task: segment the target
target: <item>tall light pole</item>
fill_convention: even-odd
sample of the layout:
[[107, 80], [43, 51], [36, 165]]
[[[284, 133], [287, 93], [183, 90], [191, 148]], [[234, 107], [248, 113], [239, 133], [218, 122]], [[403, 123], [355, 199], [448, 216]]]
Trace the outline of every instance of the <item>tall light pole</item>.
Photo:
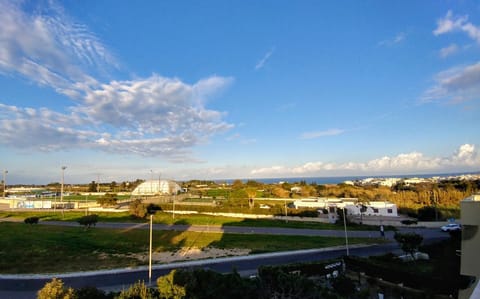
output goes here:
[[148, 273], [149, 279], [149, 285], [151, 285], [152, 269], [152, 232], [153, 220], [153, 216], [151, 213], [150, 218], [150, 226], [149, 243], [149, 275]]
[[349, 255], [348, 238], [346, 222], [345, 207], [345, 205], [342, 210], [343, 210], [343, 216], [344, 224], [345, 236], [346, 248], [347, 256], [349, 256]]
[[62, 205], [63, 207], [63, 198], [64, 182], [64, 172], [67, 167], [66, 166], [62, 166], [61, 168], [62, 172], [61, 183], [61, 196], [60, 194], [61, 198]]
[[4, 170], [3, 173], [3, 195], [4, 199], [6, 195], [6, 175], [8, 172], [8, 170]]
[[153, 170], [150, 170], [150, 175], [151, 173], [150, 178], [150, 190], [152, 196], [153, 194]]

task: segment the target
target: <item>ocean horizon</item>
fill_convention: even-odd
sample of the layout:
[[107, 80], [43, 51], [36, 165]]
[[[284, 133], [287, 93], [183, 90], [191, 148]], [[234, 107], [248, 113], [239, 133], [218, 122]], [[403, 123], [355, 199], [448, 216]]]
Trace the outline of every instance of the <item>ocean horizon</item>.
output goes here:
[[[255, 178], [239, 179], [244, 183], [250, 180], [260, 182], [266, 184], [272, 184], [281, 182], [292, 183], [297, 183], [304, 180], [308, 184], [316, 183], [317, 184], [338, 184], [347, 181], [351, 181], [362, 180], [368, 178], [423, 178], [442, 177], [446, 177], [466, 175], [479, 175], [480, 172], [462, 172], [460, 173], [440, 173], [418, 174], [409, 174], [387, 175], [369, 175], [347, 176], [339, 176], [317, 177], [287, 177], [265, 178]], [[230, 184], [238, 179], [226, 179], [224, 180], [213, 180], [218, 183], [224, 182]]]

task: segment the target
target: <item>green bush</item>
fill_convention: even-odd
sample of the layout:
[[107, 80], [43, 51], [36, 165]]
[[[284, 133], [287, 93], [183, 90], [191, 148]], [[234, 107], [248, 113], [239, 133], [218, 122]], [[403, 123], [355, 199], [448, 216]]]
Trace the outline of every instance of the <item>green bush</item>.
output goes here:
[[63, 282], [61, 279], [53, 278], [50, 282], [46, 283], [44, 287], [40, 290], [38, 291], [37, 295], [37, 299], [73, 299], [75, 298], [74, 289], [65, 287]]
[[79, 224], [85, 226], [85, 228], [90, 228], [91, 226], [95, 226], [98, 221], [98, 215], [94, 214], [90, 215], [89, 215], [81, 217], [78, 221]]
[[147, 205], [143, 204], [141, 199], [136, 199], [136, 200], [129, 204], [129, 211], [132, 216], [139, 218], [145, 218], [145, 217], [148, 213]]
[[158, 293], [155, 289], [149, 288], [147, 287], [143, 281], [139, 281], [129, 287], [128, 289], [121, 291], [117, 298], [118, 299], [154, 299], [159, 298]]
[[98, 289], [95, 287], [83, 287], [75, 290], [75, 299], [108, 299], [112, 298], [113, 299], [113, 294], [108, 294], [108, 295], [102, 290]]
[[406, 220], [402, 220], [401, 223], [405, 225], [416, 225], [418, 223], [417, 220], [412, 220], [408, 219]]
[[39, 220], [39, 217], [29, 217], [24, 219], [24, 223], [29, 224], [38, 224]]
[[97, 203], [101, 205], [103, 207], [111, 206], [115, 206], [117, 203], [117, 195], [113, 193], [106, 193], [105, 195], [97, 199]]

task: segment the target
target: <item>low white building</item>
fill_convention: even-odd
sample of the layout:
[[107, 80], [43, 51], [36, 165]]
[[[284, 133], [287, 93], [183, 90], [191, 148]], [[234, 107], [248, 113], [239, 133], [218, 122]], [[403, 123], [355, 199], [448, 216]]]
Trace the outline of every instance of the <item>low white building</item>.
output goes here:
[[169, 180], [149, 180], [144, 182], [139, 185], [132, 191], [132, 195], [147, 195], [170, 194], [175, 194], [182, 191], [182, 189], [176, 182]]
[[[394, 217], [398, 216], [397, 206], [393, 203], [385, 201], [373, 201], [366, 203], [362, 203], [365, 208], [363, 215], [370, 216], [394, 216]], [[348, 213], [352, 215], [360, 215], [361, 213], [362, 204], [348, 205], [348, 203], [345, 207]]]
[[345, 208], [347, 213], [350, 215], [361, 215], [362, 204], [365, 208], [363, 215], [372, 216], [398, 216], [397, 208], [396, 204], [386, 201], [374, 201], [363, 203], [359, 203], [358, 198], [306, 198], [304, 199], [300, 199], [293, 202], [293, 206], [298, 209], [299, 208], [310, 208], [325, 209], [329, 210], [333, 207], [338, 208]]

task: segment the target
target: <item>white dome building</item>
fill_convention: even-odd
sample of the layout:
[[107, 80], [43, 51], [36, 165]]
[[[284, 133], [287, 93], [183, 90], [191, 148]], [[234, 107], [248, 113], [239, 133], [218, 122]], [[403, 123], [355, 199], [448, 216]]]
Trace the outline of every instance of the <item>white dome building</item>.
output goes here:
[[170, 180], [149, 180], [144, 182], [139, 185], [132, 191], [132, 195], [145, 195], [166, 194], [174, 194], [179, 192], [183, 189], [175, 182]]

